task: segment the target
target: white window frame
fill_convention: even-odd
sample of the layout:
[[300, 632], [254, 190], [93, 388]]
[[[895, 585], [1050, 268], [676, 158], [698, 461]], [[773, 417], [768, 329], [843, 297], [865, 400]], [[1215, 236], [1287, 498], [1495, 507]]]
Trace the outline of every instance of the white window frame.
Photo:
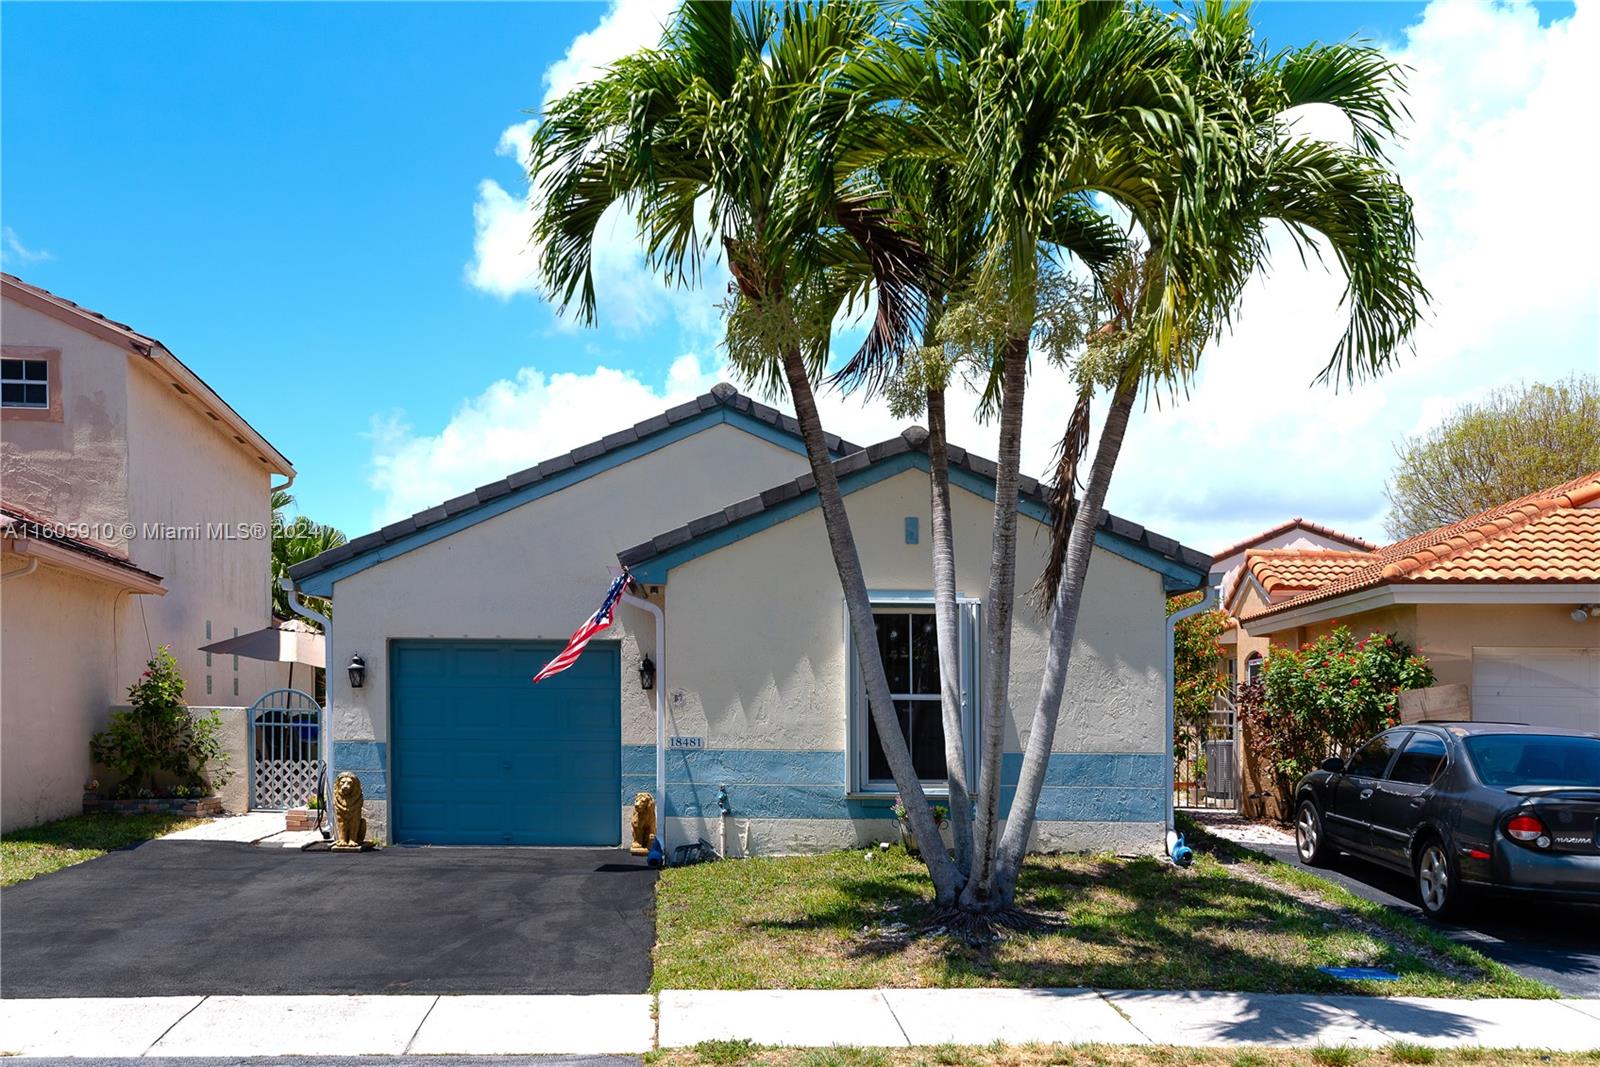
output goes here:
[[[847, 796], [868, 798], [892, 795], [898, 791], [893, 781], [868, 779], [868, 734], [870, 714], [848, 610], [844, 609], [845, 654], [846, 658], [845, 728], [847, 764]], [[958, 595], [960, 678], [963, 733], [969, 783], [974, 790], [979, 760], [979, 738], [982, 642], [981, 599]], [[868, 591], [873, 612], [896, 610], [931, 613], [935, 607], [932, 591]], [[923, 789], [931, 796], [948, 796], [948, 780], [942, 779], [923, 779]]]
[[[7, 355], [3, 358], [5, 362], [19, 362], [23, 364], [22, 377], [18, 378], [4, 376], [0, 371], [0, 385], [36, 386], [42, 385], [45, 390], [45, 400], [41, 403], [7, 403], [0, 399], [0, 406], [15, 410], [36, 411], [50, 411], [52, 404], [53, 383], [51, 379], [51, 366], [49, 360], [36, 356]], [[32, 379], [27, 377], [27, 366], [30, 362], [44, 366], [45, 375], [43, 379]]]

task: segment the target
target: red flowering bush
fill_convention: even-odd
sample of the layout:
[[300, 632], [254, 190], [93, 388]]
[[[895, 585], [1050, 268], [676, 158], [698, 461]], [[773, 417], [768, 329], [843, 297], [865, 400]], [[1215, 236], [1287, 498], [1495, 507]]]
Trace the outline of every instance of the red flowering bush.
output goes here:
[[1424, 659], [1392, 635], [1373, 633], [1357, 641], [1347, 627], [1341, 626], [1298, 650], [1274, 647], [1263, 663], [1259, 682], [1239, 689], [1239, 712], [1252, 754], [1263, 761], [1277, 779], [1278, 797], [1289, 797], [1294, 783], [1329, 755], [1343, 755], [1374, 734], [1397, 723], [1399, 693], [1432, 685], [1435, 677]]

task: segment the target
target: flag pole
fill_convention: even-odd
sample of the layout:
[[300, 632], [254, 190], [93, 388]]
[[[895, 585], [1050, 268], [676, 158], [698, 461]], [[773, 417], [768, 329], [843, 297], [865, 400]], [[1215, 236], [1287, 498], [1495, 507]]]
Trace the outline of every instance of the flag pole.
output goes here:
[[662, 845], [663, 866], [668, 855], [667, 812], [665, 753], [666, 749], [664, 687], [665, 668], [664, 649], [664, 614], [660, 607], [649, 601], [632, 595], [624, 587], [622, 602], [644, 610], [653, 617], [655, 634], [655, 660], [657, 667], [657, 681], [654, 688], [656, 729], [656, 756], [655, 761], [657, 816], [656, 834]]

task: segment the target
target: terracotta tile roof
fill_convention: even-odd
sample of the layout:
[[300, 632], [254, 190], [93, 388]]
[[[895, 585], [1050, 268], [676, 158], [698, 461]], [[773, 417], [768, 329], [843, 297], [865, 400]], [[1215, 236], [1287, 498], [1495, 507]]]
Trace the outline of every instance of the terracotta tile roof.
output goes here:
[[1274, 549], [1270, 550], [1252, 550], [1247, 553], [1245, 567], [1253, 578], [1262, 586], [1269, 598], [1292, 592], [1304, 592], [1320, 588], [1370, 563], [1373, 556], [1371, 552], [1295, 549]]
[[1379, 546], [1360, 538], [1299, 517], [1295, 517], [1218, 551], [1213, 557], [1213, 565], [1219, 561], [1270, 539], [1297, 529], [1303, 529], [1345, 543], [1353, 548], [1371, 551], [1376, 550]]
[[1529, 582], [1600, 582], [1600, 470], [1480, 512], [1453, 524], [1425, 532], [1364, 555], [1365, 564], [1307, 592], [1250, 614], [1247, 621], [1381, 585], [1450, 582], [1524, 583]]

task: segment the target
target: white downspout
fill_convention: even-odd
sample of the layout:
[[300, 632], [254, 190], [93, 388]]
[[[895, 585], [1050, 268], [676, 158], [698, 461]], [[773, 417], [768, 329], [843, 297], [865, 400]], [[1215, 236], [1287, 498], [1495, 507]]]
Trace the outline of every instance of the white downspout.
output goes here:
[[[334, 770], [332, 755], [333, 716], [332, 707], [333, 680], [330, 672], [334, 664], [331, 618], [305, 604], [292, 579], [284, 576], [280, 581], [290, 607], [298, 614], [321, 625], [324, 639], [325, 702], [328, 706], [323, 708], [322, 721], [319, 727], [319, 741], [324, 769], [324, 779], [327, 784], [328, 795], [331, 799]], [[324, 818], [331, 821], [331, 812], [324, 811], [319, 814], [317, 826], [322, 826]]]
[[[1213, 608], [1217, 602], [1219, 591], [1217, 587], [1208, 587], [1199, 602], [1168, 616], [1165, 637], [1165, 734], [1168, 754], [1175, 739], [1175, 628], [1179, 622]], [[1169, 858], [1178, 859], [1174, 854], [1177, 837], [1175, 826], [1175, 812], [1173, 774], [1168, 772], [1165, 783], [1166, 803], [1166, 852]]]
[[642, 609], [652, 616], [655, 624], [655, 649], [656, 679], [655, 689], [656, 751], [655, 767], [657, 812], [657, 836], [661, 843], [664, 864], [668, 855], [668, 838], [666, 833], [667, 811], [665, 752], [666, 748], [666, 731], [664, 693], [665, 664], [664, 657], [664, 613], [660, 607], [649, 601], [624, 592], [622, 599], [625, 604]]

